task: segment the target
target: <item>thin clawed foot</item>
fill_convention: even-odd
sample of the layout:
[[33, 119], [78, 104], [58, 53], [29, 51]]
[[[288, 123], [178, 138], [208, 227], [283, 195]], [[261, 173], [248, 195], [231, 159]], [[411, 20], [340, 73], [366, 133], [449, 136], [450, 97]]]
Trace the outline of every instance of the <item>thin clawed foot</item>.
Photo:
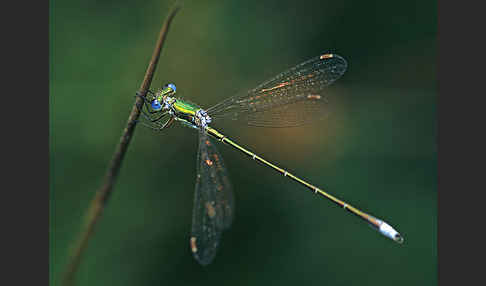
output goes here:
[[166, 128], [169, 127], [174, 120], [174, 118], [172, 117], [168, 120], [162, 125], [160, 123], [156, 122], [153, 123], [158, 126], [156, 127], [155, 127], [142, 121], [138, 120], [134, 121], [137, 123], [139, 123], [143, 125], [144, 126], [156, 131], [161, 131]]
[[166, 121], [162, 127], [162, 129], [170, 127], [173, 122], [174, 122], [175, 118], [171, 116], [169, 119], [169, 120]]
[[155, 122], [159, 121], [169, 113], [166, 112], [162, 113], [158, 118], [153, 119], [150, 115], [146, 113], [142, 110], [141, 109], [142, 113], [141, 113], [149, 122], [153, 123], [157, 123]]
[[146, 123], [139, 120], [134, 121], [138, 124], [138, 123], [143, 125], [144, 126], [156, 131], [161, 131], [162, 129], [162, 127], [157, 128]]

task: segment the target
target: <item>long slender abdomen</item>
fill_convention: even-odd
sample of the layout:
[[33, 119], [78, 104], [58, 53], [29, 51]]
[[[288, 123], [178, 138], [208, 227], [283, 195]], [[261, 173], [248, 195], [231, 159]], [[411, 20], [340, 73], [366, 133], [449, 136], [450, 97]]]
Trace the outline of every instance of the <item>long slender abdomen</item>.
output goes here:
[[211, 135], [222, 142], [231, 146], [252, 158], [253, 160], [258, 161], [267, 166], [277, 171], [286, 177], [288, 177], [297, 182], [305, 186], [313, 192], [322, 196], [335, 203], [339, 206], [359, 217], [368, 223], [383, 235], [399, 243], [403, 243], [403, 237], [398, 232], [385, 222], [366, 213], [333, 196], [319, 188], [294, 175], [287, 171], [275, 165], [243, 147], [239, 145], [216, 130], [207, 126], [206, 131]]

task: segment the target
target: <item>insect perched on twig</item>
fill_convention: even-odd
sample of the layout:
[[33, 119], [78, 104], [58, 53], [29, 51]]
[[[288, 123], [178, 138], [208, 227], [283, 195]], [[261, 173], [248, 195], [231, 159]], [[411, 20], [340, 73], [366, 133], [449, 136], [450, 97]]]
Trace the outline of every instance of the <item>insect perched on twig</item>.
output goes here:
[[343, 75], [347, 67], [345, 59], [336, 54], [325, 53], [306, 61], [276, 76], [244, 94], [231, 97], [207, 109], [200, 108], [196, 105], [175, 97], [177, 87], [173, 84], [168, 84], [155, 93], [151, 92], [142, 97], [146, 103], [142, 113], [147, 121], [141, 123], [155, 130], [162, 130], [170, 126], [176, 120], [199, 131], [199, 143], [195, 192], [190, 247], [195, 259], [204, 266], [211, 263], [215, 256], [223, 230], [231, 225], [234, 213], [234, 203], [231, 184], [222, 157], [210, 139], [212, 137], [230, 146], [302, 185], [361, 218], [385, 236], [399, 243], [403, 243], [403, 237], [387, 223], [360, 210], [335, 197], [291, 173], [273, 164], [238, 144], [210, 126], [211, 123], [226, 119], [244, 120], [250, 126], [271, 127], [285, 127], [298, 126], [320, 118], [324, 115], [329, 103], [324, 93], [325, 87], [331, 84]]

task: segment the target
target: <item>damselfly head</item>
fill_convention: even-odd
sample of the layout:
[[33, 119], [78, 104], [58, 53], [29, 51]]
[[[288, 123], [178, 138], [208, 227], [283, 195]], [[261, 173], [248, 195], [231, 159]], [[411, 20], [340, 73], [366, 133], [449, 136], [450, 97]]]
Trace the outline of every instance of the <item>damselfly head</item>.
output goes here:
[[163, 88], [158, 90], [153, 98], [149, 99], [151, 103], [151, 107], [156, 111], [158, 111], [164, 109], [170, 109], [171, 105], [175, 102], [175, 97], [172, 97], [175, 95], [176, 91], [176, 87], [174, 84], [170, 83], [164, 85]]

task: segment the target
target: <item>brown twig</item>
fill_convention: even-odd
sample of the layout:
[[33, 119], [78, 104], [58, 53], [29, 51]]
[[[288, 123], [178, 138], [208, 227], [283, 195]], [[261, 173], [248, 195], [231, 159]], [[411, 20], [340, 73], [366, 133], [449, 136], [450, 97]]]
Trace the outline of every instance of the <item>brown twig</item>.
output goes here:
[[[134, 105], [128, 119], [127, 124], [123, 132], [118, 145], [110, 163], [103, 184], [96, 194], [90, 205], [89, 209], [87, 213], [86, 222], [73, 251], [68, 265], [63, 277], [63, 285], [72, 285], [73, 283], [75, 274], [79, 266], [83, 252], [86, 248], [89, 239], [92, 235], [96, 224], [101, 216], [113, 190], [113, 186], [120, 169], [125, 154], [136, 126], [136, 121], [140, 114], [140, 109], [143, 107], [144, 101], [141, 97], [136, 97]], [[167, 16], [160, 31], [158, 40], [154, 49], [151, 60], [146, 71], [144, 79], [138, 91], [138, 94], [145, 95], [152, 81], [153, 75], [159, 59], [161, 51], [165, 41], [171, 21], [180, 8], [179, 4], [176, 3]]]

